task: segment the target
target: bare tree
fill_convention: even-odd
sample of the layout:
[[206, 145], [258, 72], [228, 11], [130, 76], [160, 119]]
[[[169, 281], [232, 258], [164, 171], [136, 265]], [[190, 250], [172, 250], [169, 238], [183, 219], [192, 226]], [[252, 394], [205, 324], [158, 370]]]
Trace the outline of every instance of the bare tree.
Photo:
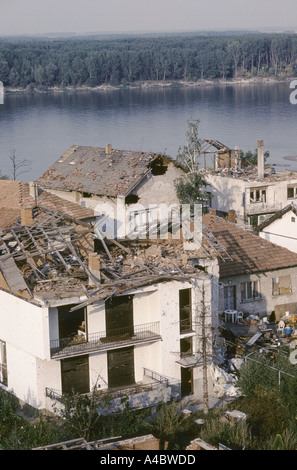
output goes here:
[[17, 159], [15, 150], [12, 150], [10, 155], [9, 158], [11, 162], [11, 167], [12, 179], [15, 180], [22, 174], [27, 172], [31, 170], [31, 161], [26, 159], [20, 160]]

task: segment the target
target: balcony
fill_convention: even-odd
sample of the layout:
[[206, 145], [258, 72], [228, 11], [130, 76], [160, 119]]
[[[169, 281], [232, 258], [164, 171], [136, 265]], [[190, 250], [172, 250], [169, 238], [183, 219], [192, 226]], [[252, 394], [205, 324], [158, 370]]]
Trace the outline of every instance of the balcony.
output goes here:
[[253, 202], [255, 203], [246, 204], [246, 211], [247, 215], [254, 215], [270, 213], [274, 213], [282, 209], [282, 203], [280, 202], [276, 202], [272, 204], [264, 202]]
[[161, 340], [160, 331], [160, 322], [154, 322], [131, 327], [127, 327], [119, 329], [110, 330], [107, 335], [106, 331], [88, 334], [89, 335], [81, 334], [71, 338], [62, 338], [50, 341], [50, 348], [51, 358], [62, 358], [99, 351], [104, 351], [112, 349], [120, 348], [136, 344]]
[[[180, 393], [180, 382], [176, 379], [172, 379], [144, 367], [144, 373], [142, 382], [129, 386], [117, 388], [109, 388], [96, 391], [96, 398], [100, 414], [107, 415], [123, 411], [126, 403], [122, 398], [128, 398], [130, 408], [136, 410], [148, 408], [169, 401]], [[61, 391], [54, 390], [50, 388], [46, 388], [46, 397], [63, 406], [64, 401], [64, 397]], [[84, 395], [91, 396], [93, 392]], [[107, 396], [110, 400], [105, 400]], [[105, 404], [102, 409], [103, 402]]]
[[188, 353], [182, 352], [180, 353], [176, 353], [176, 354], [178, 358], [176, 361], [181, 367], [192, 367], [198, 364], [200, 361], [199, 355], [197, 353], [195, 354], [191, 352], [186, 352]]

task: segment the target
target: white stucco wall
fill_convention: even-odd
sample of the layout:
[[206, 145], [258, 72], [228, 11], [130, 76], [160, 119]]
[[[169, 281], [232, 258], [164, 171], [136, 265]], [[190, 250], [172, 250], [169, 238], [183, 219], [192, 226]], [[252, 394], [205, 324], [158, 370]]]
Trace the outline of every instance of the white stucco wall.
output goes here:
[[[280, 210], [285, 207], [291, 202], [297, 201], [297, 197], [288, 199], [287, 189], [289, 185], [297, 185], [297, 180], [292, 175], [291, 179], [281, 175], [275, 181], [264, 179], [259, 180], [255, 179], [245, 180], [240, 178], [236, 178], [232, 176], [225, 176], [209, 173], [204, 177], [210, 186], [210, 191], [213, 195], [212, 202], [212, 207], [217, 210], [227, 212], [230, 210], [234, 210], [239, 221], [244, 220], [247, 212], [253, 214], [269, 212]], [[258, 202], [250, 203], [250, 192], [251, 188], [266, 188], [266, 203]]]
[[0, 339], [10, 344], [14, 345], [19, 349], [34, 356], [44, 359], [49, 357], [49, 327], [48, 308], [37, 306], [29, 302], [0, 290], [0, 317], [1, 321], [0, 332]]
[[297, 216], [291, 211], [289, 211], [280, 218], [274, 221], [268, 226], [266, 227], [259, 233], [260, 237], [265, 239], [278, 245], [286, 248], [296, 253], [297, 251]]
[[235, 210], [237, 217], [242, 218], [244, 217], [245, 197], [245, 182], [239, 178], [235, 178], [226, 176], [223, 177], [215, 174], [205, 174], [205, 179], [209, 185], [209, 190], [213, 196], [211, 203], [212, 208], [220, 211], [227, 212], [232, 209]]

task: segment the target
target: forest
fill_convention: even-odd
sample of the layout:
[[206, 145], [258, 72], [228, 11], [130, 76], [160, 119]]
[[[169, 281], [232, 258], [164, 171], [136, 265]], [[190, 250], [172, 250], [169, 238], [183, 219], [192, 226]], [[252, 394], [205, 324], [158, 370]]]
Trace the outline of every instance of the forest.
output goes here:
[[0, 80], [7, 87], [46, 89], [50, 87], [86, 86], [93, 87], [104, 85], [125, 86], [151, 81], [158, 82], [186, 82], [204, 80], [226, 80], [242, 78], [265, 77], [287, 78], [297, 76], [297, 34], [278, 34], [250, 33], [236, 35], [232, 34], [202, 35], [201, 34], [152, 36], [130, 36], [118, 38], [70, 38], [54, 39], [48, 38], [32, 39], [0, 38]]

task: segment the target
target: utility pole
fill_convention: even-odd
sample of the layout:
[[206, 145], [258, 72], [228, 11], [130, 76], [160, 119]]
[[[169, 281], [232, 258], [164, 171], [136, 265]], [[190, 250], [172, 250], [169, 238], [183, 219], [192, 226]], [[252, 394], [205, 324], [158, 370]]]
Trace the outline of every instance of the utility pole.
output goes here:
[[208, 386], [207, 367], [207, 342], [205, 322], [206, 311], [205, 310], [205, 291], [204, 284], [203, 282], [202, 295], [202, 301], [201, 322], [202, 344], [203, 371], [203, 398], [204, 410], [204, 414], [208, 414], [209, 408]]

